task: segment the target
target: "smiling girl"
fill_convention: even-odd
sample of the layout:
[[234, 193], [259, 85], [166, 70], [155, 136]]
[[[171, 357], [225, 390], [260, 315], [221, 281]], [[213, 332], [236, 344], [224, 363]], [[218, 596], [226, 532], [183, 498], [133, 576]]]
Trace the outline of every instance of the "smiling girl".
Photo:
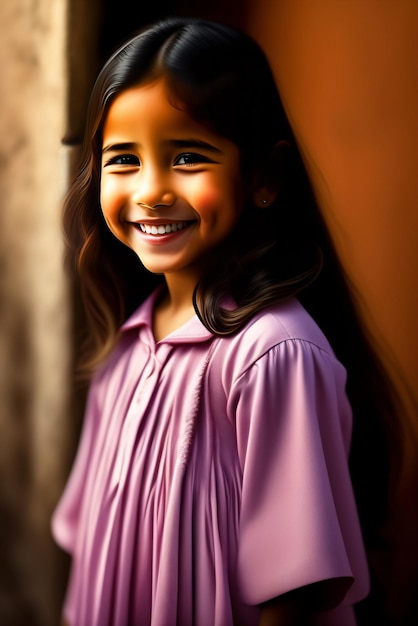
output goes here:
[[233, 230], [239, 219], [244, 204], [244, 188], [241, 174], [239, 149], [235, 144], [192, 119], [188, 113], [171, 104], [169, 88], [165, 79], [161, 78], [150, 84], [132, 88], [121, 94], [111, 106], [103, 127], [103, 152], [100, 195], [103, 213], [110, 230], [124, 243], [136, 253], [144, 266], [154, 274], [164, 274], [168, 289], [154, 312], [154, 333], [156, 340], [161, 339], [194, 314], [193, 293], [204, 267], [208, 265], [215, 249]]
[[[261, 51], [251, 39], [227, 27], [194, 19], [169, 19], [148, 28], [117, 51], [103, 68], [92, 94], [81, 166], [67, 198], [65, 220], [71, 258], [79, 273], [91, 334], [91, 350], [83, 366], [94, 371], [79, 450], [72, 473], [52, 521], [57, 542], [73, 556], [63, 618], [71, 626], [238, 626], [311, 624], [347, 626], [355, 624], [353, 605], [368, 594], [368, 568], [348, 464], [353, 417], [361, 422], [360, 434], [377, 439], [383, 412], [372, 394], [359, 393], [368, 382], [385, 380], [359, 326], [348, 288], [313, 199], [270, 69]], [[386, 510], [368, 477], [361, 475], [364, 492], [358, 491], [365, 538], [369, 543]], [[379, 398], [390, 411], [392, 402], [384, 390]], [[330, 343], [301, 301], [329, 334]], [[362, 504], [371, 503], [373, 518]]]

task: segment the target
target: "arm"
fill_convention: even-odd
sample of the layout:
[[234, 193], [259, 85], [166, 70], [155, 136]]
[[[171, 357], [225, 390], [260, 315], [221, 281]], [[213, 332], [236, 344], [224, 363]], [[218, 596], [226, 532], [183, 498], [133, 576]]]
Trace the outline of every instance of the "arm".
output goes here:
[[[311, 581], [334, 579], [343, 590], [343, 597], [351, 590], [346, 602], [352, 604], [365, 596], [368, 590], [367, 566], [349, 473], [347, 458], [351, 420], [350, 408], [344, 391], [345, 373], [332, 355], [305, 342], [296, 340], [292, 342], [284, 342], [264, 355], [235, 382], [231, 401], [236, 417], [238, 450], [243, 471], [237, 575], [243, 598], [249, 604], [258, 604], [290, 589], [299, 589]], [[312, 606], [312, 616], [326, 608]]]
[[342, 600], [346, 592], [347, 584], [350, 584], [350, 579], [342, 578], [321, 581], [295, 590], [275, 598], [260, 605], [260, 617], [259, 626], [309, 626], [313, 625], [315, 616], [320, 612], [331, 609], [338, 605]]
[[312, 617], [307, 612], [297, 605], [290, 602], [284, 602], [279, 598], [269, 601], [260, 606], [260, 615], [259, 626], [310, 626]]

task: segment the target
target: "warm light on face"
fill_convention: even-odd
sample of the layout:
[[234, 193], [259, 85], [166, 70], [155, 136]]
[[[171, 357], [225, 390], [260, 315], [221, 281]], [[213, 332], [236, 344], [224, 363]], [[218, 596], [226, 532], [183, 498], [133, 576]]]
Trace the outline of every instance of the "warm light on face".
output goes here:
[[161, 79], [153, 83], [129, 89], [119, 95], [111, 105], [103, 128], [103, 148], [101, 182], [101, 205], [106, 222], [114, 235], [135, 252], [145, 266], [154, 273], [187, 272], [199, 279], [203, 265], [213, 251], [233, 230], [240, 216], [244, 202], [244, 185], [241, 177], [239, 148], [229, 140], [216, 134], [171, 104], [165, 81]]

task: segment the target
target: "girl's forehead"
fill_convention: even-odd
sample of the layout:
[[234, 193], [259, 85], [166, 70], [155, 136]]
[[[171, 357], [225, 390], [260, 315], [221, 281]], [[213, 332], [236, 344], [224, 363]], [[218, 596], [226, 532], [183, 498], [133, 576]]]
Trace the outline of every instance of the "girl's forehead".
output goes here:
[[180, 102], [169, 86], [166, 79], [162, 77], [155, 80], [127, 88], [119, 93], [110, 105], [105, 118], [103, 128], [103, 141], [109, 140], [128, 141], [128, 137], [134, 134], [142, 135], [148, 132], [157, 135], [162, 136], [167, 133], [198, 135], [214, 138], [221, 142], [230, 140], [218, 134], [206, 124], [194, 118], [187, 110], [187, 106]]
[[[106, 118], [118, 116], [136, 117], [145, 113], [156, 115], [160, 114], [162, 118], [168, 114], [178, 112], [180, 118], [184, 120], [197, 123], [187, 111], [187, 106], [178, 99], [169, 87], [166, 79], [162, 77], [157, 79], [129, 87], [123, 90], [114, 98], [107, 111]], [[144, 116], [145, 122], [148, 116]]]

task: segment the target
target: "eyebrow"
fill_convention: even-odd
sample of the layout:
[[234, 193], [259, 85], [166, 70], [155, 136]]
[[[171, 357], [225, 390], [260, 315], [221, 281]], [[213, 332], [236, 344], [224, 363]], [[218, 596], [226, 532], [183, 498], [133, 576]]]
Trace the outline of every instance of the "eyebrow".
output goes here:
[[174, 139], [167, 142], [174, 147], [183, 148], [187, 148], [202, 149], [210, 151], [216, 153], [221, 153], [220, 149], [202, 140], [193, 139], [189, 139]]
[[[189, 139], [176, 139], [168, 140], [166, 143], [171, 146], [177, 148], [203, 149], [215, 153], [220, 154], [222, 151], [218, 148], [202, 140], [193, 139]], [[134, 151], [139, 145], [131, 142], [111, 144], [104, 147], [102, 151], [103, 154], [112, 151], [118, 152], [123, 151]]]
[[103, 154], [108, 152], [111, 151], [132, 151], [136, 148], [136, 144], [132, 142], [126, 142], [128, 143], [124, 143], [110, 144], [104, 147], [103, 146], [102, 152]]

